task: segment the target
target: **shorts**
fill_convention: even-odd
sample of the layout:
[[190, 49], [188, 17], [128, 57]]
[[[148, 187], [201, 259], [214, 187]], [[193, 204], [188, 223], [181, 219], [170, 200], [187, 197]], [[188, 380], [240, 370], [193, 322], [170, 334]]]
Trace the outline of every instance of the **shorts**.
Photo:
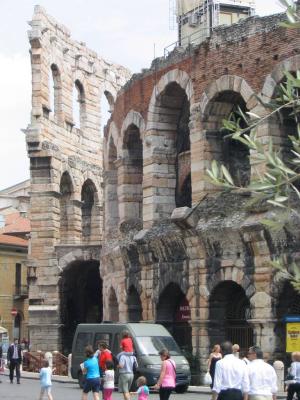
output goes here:
[[131, 373], [121, 373], [119, 374], [118, 387], [118, 391], [121, 393], [128, 393], [130, 392], [130, 388], [132, 384], [134, 377], [135, 376]]
[[41, 389], [41, 394], [43, 394], [41, 395], [48, 394], [46, 395], [51, 394], [51, 386], [42, 386]]
[[83, 390], [84, 393], [89, 393], [90, 391], [94, 392], [99, 393], [100, 389], [100, 378], [87, 378], [84, 383]]

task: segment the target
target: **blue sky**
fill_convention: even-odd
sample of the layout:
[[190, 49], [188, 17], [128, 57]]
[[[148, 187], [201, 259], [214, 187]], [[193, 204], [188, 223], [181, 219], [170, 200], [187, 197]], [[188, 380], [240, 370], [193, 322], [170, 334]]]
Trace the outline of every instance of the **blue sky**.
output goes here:
[[[0, 88], [1, 92], [0, 101], [1, 128], [0, 165], [0, 189], [10, 186], [28, 178], [29, 174], [24, 134], [20, 131], [28, 125], [30, 116], [31, 76], [30, 72], [29, 47], [26, 33], [29, 28], [27, 23], [32, 17], [34, 5], [37, 3], [46, 8], [47, 12], [70, 29], [73, 38], [86, 42], [88, 46], [105, 58], [128, 67], [134, 72], [149, 66], [154, 55], [154, 42], [156, 50], [156, 57], [162, 55], [164, 47], [176, 41], [176, 31], [169, 30], [169, 0], [39, 0], [0, 0], [0, 13], [1, 17], [0, 32]], [[282, 10], [277, 0], [257, 0], [257, 13], [261, 15], [271, 14]]]

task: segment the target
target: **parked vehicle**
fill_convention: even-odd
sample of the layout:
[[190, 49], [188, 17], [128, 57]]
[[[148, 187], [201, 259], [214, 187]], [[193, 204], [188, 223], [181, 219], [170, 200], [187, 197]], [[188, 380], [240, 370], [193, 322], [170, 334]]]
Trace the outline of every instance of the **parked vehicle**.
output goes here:
[[[121, 334], [125, 330], [129, 331], [133, 340], [136, 355], [139, 367], [135, 377], [142, 375], [146, 377], [149, 386], [153, 386], [157, 381], [160, 373], [161, 365], [161, 361], [159, 355], [159, 351], [164, 348], [168, 349], [172, 358], [176, 364], [176, 393], [183, 393], [187, 390], [191, 377], [190, 367], [186, 358], [184, 357], [177, 344], [169, 332], [162, 325], [146, 323], [103, 323], [99, 324], [78, 324], [74, 337], [72, 348], [72, 359], [71, 374], [74, 379], [78, 379], [80, 386], [83, 378], [80, 366], [84, 359], [84, 350], [87, 345], [92, 345], [96, 351], [99, 341], [105, 341], [114, 355], [117, 355], [120, 351]], [[116, 370], [116, 379], [118, 375]]]

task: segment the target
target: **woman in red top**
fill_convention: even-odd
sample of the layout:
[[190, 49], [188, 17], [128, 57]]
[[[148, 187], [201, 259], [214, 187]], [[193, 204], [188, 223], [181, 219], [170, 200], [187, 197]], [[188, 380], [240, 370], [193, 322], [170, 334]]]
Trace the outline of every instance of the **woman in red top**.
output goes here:
[[100, 367], [101, 371], [105, 371], [106, 369], [106, 362], [109, 361], [113, 361], [112, 353], [111, 352], [108, 348], [107, 344], [104, 342], [100, 342], [98, 346], [100, 351], [98, 355], [98, 359], [99, 369]]

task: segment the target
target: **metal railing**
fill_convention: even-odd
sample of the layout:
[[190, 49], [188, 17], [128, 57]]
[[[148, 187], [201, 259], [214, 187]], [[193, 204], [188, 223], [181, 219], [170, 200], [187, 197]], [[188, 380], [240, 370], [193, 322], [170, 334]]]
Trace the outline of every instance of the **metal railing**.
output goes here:
[[67, 376], [68, 374], [68, 358], [62, 354], [56, 351], [55, 351], [51, 354], [53, 354], [53, 374], [56, 375], [62, 375]]
[[43, 365], [44, 355], [44, 353], [40, 352], [30, 352], [24, 351], [23, 354], [23, 369], [24, 371], [33, 372], [39, 372]]

